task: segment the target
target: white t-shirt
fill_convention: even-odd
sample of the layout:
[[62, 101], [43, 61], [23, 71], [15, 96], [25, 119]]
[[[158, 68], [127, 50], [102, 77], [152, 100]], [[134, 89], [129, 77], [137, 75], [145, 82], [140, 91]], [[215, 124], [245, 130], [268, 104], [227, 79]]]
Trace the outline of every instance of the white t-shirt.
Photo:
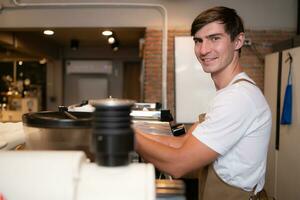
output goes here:
[[251, 191], [257, 185], [255, 192], [262, 190], [265, 180], [265, 176], [267, 157], [267, 153], [271, 129], [271, 111], [263, 95], [258, 87], [246, 81], [242, 81], [232, 84], [235, 81], [242, 78], [254, 82], [244, 73], [240, 73], [232, 80], [228, 86], [218, 91], [209, 108], [209, 110], [206, 114], [205, 121], [198, 125], [192, 134], [203, 143], [221, 155], [214, 161], [214, 168], [216, 172], [222, 180], [229, 184], [244, 189], [242, 190]]

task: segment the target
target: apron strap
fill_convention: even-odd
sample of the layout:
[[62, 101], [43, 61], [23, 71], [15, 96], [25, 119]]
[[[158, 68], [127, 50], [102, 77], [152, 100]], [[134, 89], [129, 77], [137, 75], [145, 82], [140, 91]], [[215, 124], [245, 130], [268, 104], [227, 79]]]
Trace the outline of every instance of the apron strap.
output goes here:
[[247, 79], [243, 78], [235, 80], [232, 84], [239, 83], [237, 82], [245, 81], [251, 84], [256, 86], [257, 85], [253, 82]]

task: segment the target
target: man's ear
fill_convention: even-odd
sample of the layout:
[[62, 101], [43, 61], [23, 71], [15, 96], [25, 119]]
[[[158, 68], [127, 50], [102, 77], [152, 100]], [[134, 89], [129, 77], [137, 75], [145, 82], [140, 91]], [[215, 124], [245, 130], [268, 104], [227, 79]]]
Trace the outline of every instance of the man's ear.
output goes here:
[[242, 31], [241, 33], [239, 33], [236, 37], [234, 42], [235, 46], [235, 50], [238, 50], [239, 49], [244, 45], [245, 35]]

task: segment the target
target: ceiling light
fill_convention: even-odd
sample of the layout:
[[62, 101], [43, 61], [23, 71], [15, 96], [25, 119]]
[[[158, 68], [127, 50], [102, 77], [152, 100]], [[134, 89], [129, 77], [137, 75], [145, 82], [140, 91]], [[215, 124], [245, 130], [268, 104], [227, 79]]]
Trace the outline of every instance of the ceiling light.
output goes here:
[[46, 35], [53, 35], [54, 33], [54, 31], [50, 30], [45, 30], [42, 32]]
[[111, 35], [108, 39], [108, 43], [111, 44], [113, 44], [115, 42], [115, 38], [112, 36]]
[[19, 66], [23, 65], [23, 61], [18, 61], [18, 65], [21, 65]]
[[118, 51], [119, 49], [119, 43], [117, 40], [115, 43], [111, 44], [111, 47], [113, 51]]
[[111, 36], [113, 34], [112, 31], [108, 30], [106, 30], [102, 32], [102, 35], [107, 36]]
[[119, 47], [118, 46], [114, 46], [116, 47], [113, 47], [113, 51], [118, 51]]

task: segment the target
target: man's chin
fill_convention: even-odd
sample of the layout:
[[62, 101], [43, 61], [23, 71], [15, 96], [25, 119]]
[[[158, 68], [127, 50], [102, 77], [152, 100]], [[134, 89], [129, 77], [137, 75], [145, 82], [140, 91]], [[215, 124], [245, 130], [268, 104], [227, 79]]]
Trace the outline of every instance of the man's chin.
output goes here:
[[207, 68], [204, 67], [202, 68], [205, 73], [211, 73], [211, 70]]

